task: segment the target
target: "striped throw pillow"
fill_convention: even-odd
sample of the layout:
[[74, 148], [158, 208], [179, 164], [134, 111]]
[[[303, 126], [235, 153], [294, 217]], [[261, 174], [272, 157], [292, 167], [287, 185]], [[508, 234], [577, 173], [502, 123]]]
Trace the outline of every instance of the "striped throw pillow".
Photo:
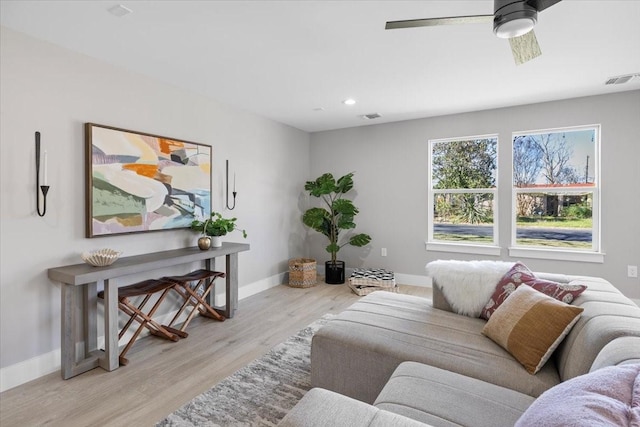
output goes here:
[[506, 350], [523, 365], [530, 374], [534, 374], [539, 371], [578, 320], [584, 308], [569, 305], [544, 294], [528, 286], [518, 286], [491, 316], [481, 332]]

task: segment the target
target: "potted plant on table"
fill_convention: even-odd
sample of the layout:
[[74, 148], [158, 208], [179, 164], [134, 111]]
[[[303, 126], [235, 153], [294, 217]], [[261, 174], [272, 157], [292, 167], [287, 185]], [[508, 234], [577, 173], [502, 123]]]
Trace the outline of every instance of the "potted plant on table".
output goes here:
[[325, 235], [329, 240], [329, 244], [325, 250], [331, 254], [331, 261], [325, 261], [325, 281], [329, 284], [341, 284], [345, 282], [345, 265], [344, 261], [337, 260], [337, 253], [343, 246], [348, 245], [360, 247], [367, 245], [371, 240], [370, 236], [364, 233], [352, 235], [340, 241], [340, 230], [355, 229], [354, 217], [359, 211], [350, 200], [343, 198], [343, 195], [353, 188], [353, 172], [343, 176], [336, 181], [331, 173], [325, 173], [314, 181], [307, 181], [304, 188], [312, 196], [322, 199], [327, 208], [317, 207], [308, 209], [303, 215], [303, 223], [309, 227]]
[[[209, 246], [216, 247], [222, 247], [222, 242], [221, 237], [235, 230], [238, 230], [242, 232], [244, 238], [248, 237], [247, 236], [246, 230], [237, 228], [236, 222], [238, 218], [223, 218], [221, 214], [216, 212], [212, 212], [209, 218], [203, 221], [195, 220], [191, 223], [191, 229], [197, 231], [202, 232], [203, 236], [199, 239], [198, 244], [199, 247], [204, 250], [209, 248]], [[210, 239], [208, 245], [206, 239]]]

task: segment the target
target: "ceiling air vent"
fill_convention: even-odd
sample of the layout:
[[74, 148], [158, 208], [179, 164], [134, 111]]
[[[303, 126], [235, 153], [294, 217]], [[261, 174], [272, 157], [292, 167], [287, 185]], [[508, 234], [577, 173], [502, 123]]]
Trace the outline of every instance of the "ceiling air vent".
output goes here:
[[371, 120], [376, 119], [381, 117], [382, 116], [378, 113], [369, 113], [371, 114], [366, 114], [361, 116], [362, 119], [365, 120]]
[[121, 4], [117, 4], [119, 5], [115, 5], [108, 9], [108, 12], [117, 17], [122, 17], [129, 14], [133, 12], [132, 10]]
[[636, 74], [631, 74], [618, 76], [609, 78], [606, 82], [605, 85], [620, 84], [626, 83], [629, 81], [635, 78], [640, 77], [640, 73], [634, 73]]

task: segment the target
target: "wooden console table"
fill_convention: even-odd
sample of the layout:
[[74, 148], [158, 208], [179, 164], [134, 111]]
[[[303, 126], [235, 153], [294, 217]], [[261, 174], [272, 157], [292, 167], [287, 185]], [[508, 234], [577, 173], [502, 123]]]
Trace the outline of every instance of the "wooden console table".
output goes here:
[[[215, 270], [215, 257], [226, 256], [226, 305], [217, 309], [227, 318], [233, 318], [238, 304], [238, 252], [249, 251], [249, 244], [231, 243], [223, 243], [222, 247], [203, 251], [196, 247], [171, 250], [120, 258], [112, 266], [102, 267], [94, 267], [85, 263], [48, 269], [48, 278], [61, 283], [62, 302], [61, 307], [61, 371], [63, 379], [67, 379], [97, 367], [112, 371], [119, 367], [118, 356], [118, 285], [115, 279], [119, 277], [186, 263], [205, 261], [207, 269]], [[104, 323], [105, 345], [104, 351], [97, 347], [97, 282], [104, 282]], [[76, 337], [83, 337], [84, 347], [79, 361], [76, 356]], [[209, 296], [210, 302], [213, 307], [215, 297], [212, 292]], [[79, 305], [81, 309], [80, 320], [76, 309]]]

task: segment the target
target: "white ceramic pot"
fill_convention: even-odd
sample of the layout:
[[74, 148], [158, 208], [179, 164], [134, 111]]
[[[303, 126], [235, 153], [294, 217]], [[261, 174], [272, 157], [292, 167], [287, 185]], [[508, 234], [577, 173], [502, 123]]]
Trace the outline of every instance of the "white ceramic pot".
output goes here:
[[211, 246], [214, 247], [221, 247], [222, 245], [222, 236], [211, 236], [211, 240], [212, 242]]

